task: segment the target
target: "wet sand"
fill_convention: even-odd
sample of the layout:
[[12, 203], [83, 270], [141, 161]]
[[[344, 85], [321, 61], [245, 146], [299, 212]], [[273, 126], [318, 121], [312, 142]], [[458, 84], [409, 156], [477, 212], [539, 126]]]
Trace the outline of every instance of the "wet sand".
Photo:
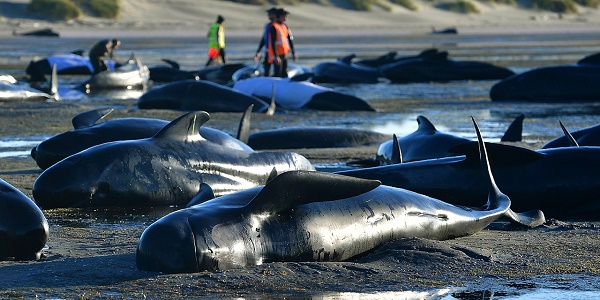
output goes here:
[[[537, 288], [586, 289], [599, 290], [600, 260], [597, 254], [600, 250], [599, 222], [564, 222], [549, 220], [545, 225], [535, 229], [514, 228], [501, 220], [486, 229], [471, 236], [448, 241], [432, 241], [421, 239], [402, 239], [388, 244], [363, 257], [347, 262], [323, 263], [308, 262], [294, 263], [271, 263], [247, 268], [191, 274], [162, 274], [137, 270], [135, 264], [135, 249], [144, 227], [160, 216], [136, 212], [124, 213], [118, 221], [111, 220], [110, 212], [101, 210], [44, 210], [50, 224], [50, 238], [42, 259], [35, 262], [0, 261], [0, 297], [49, 298], [71, 299], [76, 298], [250, 298], [320, 299], [353, 295], [340, 292], [365, 293], [411, 291], [428, 291], [434, 289], [453, 287], [455, 296], [460, 296], [460, 288], [476, 295], [482, 291], [491, 291], [499, 295], [510, 295]], [[76, 113], [97, 107], [89, 103], [1, 103], [0, 108], [0, 136], [11, 136], [56, 134], [70, 129], [70, 120]], [[0, 177], [31, 197], [32, 186], [40, 172], [32, 158], [1, 158]], [[371, 156], [375, 148], [297, 150], [315, 163], [347, 161]], [[133, 116], [173, 119], [182, 112], [164, 110], [139, 110], [132, 108], [124, 101], [112, 117]], [[240, 114], [234, 113], [213, 114], [209, 125], [234, 134]], [[108, 226], [100, 226], [104, 219], [110, 220]], [[274, 122], [290, 116], [276, 116]], [[261, 116], [256, 116], [256, 123], [260, 127]], [[130, 225], [119, 227], [119, 222]], [[73, 216], [67, 221], [65, 215]], [[91, 222], [96, 226], [85, 226]]]

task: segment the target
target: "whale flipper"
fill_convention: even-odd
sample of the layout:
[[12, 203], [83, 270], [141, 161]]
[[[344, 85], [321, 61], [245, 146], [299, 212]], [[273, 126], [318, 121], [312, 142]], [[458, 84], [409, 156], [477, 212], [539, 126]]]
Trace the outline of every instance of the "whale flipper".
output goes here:
[[309, 171], [291, 171], [281, 174], [270, 181], [264, 187], [248, 204], [245, 211], [249, 214], [258, 213], [273, 213], [283, 211], [301, 205], [316, 202], [322, 202], [338, 200], [347, 198], [362, 194], [370, 191], [381, 185], [381, 182], [377, 180], [368, 180], [321, 172]]

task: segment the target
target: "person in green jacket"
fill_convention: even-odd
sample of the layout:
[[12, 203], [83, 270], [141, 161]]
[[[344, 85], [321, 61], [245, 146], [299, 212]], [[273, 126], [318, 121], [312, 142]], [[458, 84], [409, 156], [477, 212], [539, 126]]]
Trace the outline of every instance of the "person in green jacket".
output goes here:
[[210, 28], [207, 35], [209, 44], [209, 50], [208, 52], [209, 58], [205, 66], [210, 65], [212, 61], [219, 57], [221, 58], [222, 63], [226, 64], [225, 51], [225, 38], [224, 29], [223, 25], [224, 19], [220, 14], [215, 22]]

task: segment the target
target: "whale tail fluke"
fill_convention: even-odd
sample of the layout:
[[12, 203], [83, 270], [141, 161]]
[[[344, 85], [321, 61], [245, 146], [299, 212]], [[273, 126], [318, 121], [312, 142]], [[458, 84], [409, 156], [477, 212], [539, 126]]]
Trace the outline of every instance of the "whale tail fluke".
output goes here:
[[488, 190], [489, 192], [488, 201], [485, 206], [485, 209], [490, 210], [496, 210], [503, 211], [503, 216], [507, 218], [513, 223], [529, 227], [535, 227], [545, 223], [545, 218], [543, 212], [536, 210], [523, 213], [515, 213], [510, 208], [510, 200], [508, 196], [502, 193], [496, 184], [490, 167], [486, 146], [483, 141], [481, 133], [474, 117], [471, 117], [477, 134], [479, 147], [481, 168], [488, 184]]

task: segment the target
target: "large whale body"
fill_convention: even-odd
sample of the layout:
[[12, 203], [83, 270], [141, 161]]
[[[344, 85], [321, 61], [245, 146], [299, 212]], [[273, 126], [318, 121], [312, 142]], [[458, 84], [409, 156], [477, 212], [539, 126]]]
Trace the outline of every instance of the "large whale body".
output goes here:
[[338, 92], [332, 89], [304, 81], [295, 81], [288, 78], [257, 77], [241, 80], [236, 82], [233, 88], [242, 92], [255, 96], [264, 100], [274, 98], [278, 107], [285, 109], [293, 110], [305, 108], [321, 110], [342, 111], [349, 111], [353, 110], [364, 111], [376, 111], [368, 103], [361, 99], [351, 95]]
[[46, 219], [42, 212], [31, 199], [10, 184], [0, 178], [0, 260], [36, 260], [40, 258], [41, 252], [48, 239], [49, 227]]
[[[51, 55], [39, 60], [30, 62], [26, 69], [26, 73], [34, 78], [38, 76], [51, 74], [53, 66], [56, 66], [58, 75], [89, 75], [93, 73], [93, 68], [90, 62], [89, 57], [80, 55], [73, 53], [66, 53], [68, 54]], [[104, 60], [109, 70], [114, 70], [115, 66], [115, 62], [111, 60]]]
[[254, 105], [253, 112], [264, 112], [269, 108], [269, 104], [259, 98], [219, 84], [203, 80], [184, 80], [170, 83], [150, 89], [138, 99], [138, 107], [141, 109], [164, 109], [187, 110], [203, 110], [209, 112], [244, 112], [250, 105]]
[[[597, 192], [600, 181], [598, 170], [600, 166], [600, 147], [573, 147], [545, 149], [535, 151], [509, 145], [488, 143], [487, 146], [496, 181], [505, 193], [511, 197], [513, 210], [518, 211], [542, 210], [546, 216], [561, 219], [577, 219], [600, 220], [600, 203]], [[486, 185], [479, 175], [477, 151], [474, 142], [467, 142], [449, 150], [461, 156], [449, 157], [337, 172], [344, 175], [367, 179], [376, 179], [387, 185], [403, 188], [434, 197], [456, 205], [476, 206], [481, 205], [481, 197], [487, 193]]]
[[[438, 131], [434, 125], [425, 116], [417, 116], [418, 129], [412, 133], [397, 139], [401, 154], [402, 162], [406, 162], [437, 158], [452, 156], [458, 155], [448, 151], [453, 147], [462, 143], [470, 141], [469, 139], [462, 137]], [[376, 155], [375, 162], [379, 165], [399, 163], [393, 159], [394, 155], [394, 140], [383, 142], [379, 147]], [[501, 139], [501, 141], [513, 142], [522, 140], [522, 129], [523, 121], [525, 116], [522, 114], [514, 119]]]
[[329, 148], [352, 147], [374, 145], [387, 140], [392, 136], [368, 130], [364, 130], [349, 128], [325, 127], [306, 127], [290, 127], [256, 132], [249, 135], [248, 144], [252, 148], [257, 150], [272, 149], [293, 149], [316, 148]]
[[400, 61], [379, 67], [382, 75], [393, 82], [400, 83], [427, 82], [441, 82], [457, 80], [487, 80], [502, 79], [514, 74], [514, 72], [506, 68], [494, 65], [489, 63], [476, 61], [459, 61], [448, 59], [448, 52], [440, 52], [436, 55], [419, 57]]
[[[96, 109], [79, 114], [72, 119], [74, 129], [54, 136], [42, 142], [32, 149], [31, 155], [41, 169], [46, 169], [64, 158], [93, 146], [112, 141], [150, 138], [167, 125], [169, 121], [159, 119], [130, 117], [114, 119], [99, 123], [96, 123], [107, 116], [114, 109]], [[207, 141], [237, 150], [252, 151], [252, 148], [224, 132], [208, 127], [199, 127], [200, 133]]]
[[600, 81], [600, 54], [595, 54], [587, 57], [572, 65], [564, 65], [543, 67], [537, 68], [506, 78], [492, 86], [490, 93], [490, 97], [492, 101], [520, 101], [543, 102], [600, 101], [600, 86], [596, 83]]
[[296, 170], [315, 170], [309, 161], [301, 155], [289, 152], [261, 152], [237, 150], [208, 141], [199, 132], [199, 127], [210, 119], [207, 112], [192, 112], [182, 116], [168, 124], [151, 138], [136, 140], [110, 142], [95, 146], [70, 156], [45, 170], [34, 183], [33, 194], [35, 200], [42, 208], [108, 206], [114, 205], [129, 206], [170, 205], [187, 204], [193, 196], [197, 194], [202, 183], [209, 185], [218, 196], [263, 184], [277, 172]]
[[342, 83], [346, 84], [361, 83], [378, 83], [381, 76], [382, 76], [378, 68], [354, 63], [351, 62], [356, 56], [353, 54], [331, 62], [323, 62], [316, 65], [312, 68], [313, 76], [312, 81], [316, 83]]
[[429, 197], [405, 190], [382, 185], [377, 181], [364, 180], [327, 173], [298, 171], [283, 173], [262, 187], [255, 188], [221, 197], [169, 214], [148, 227], [141, 236], [136, 253], [136, 261], [138, 269], [171, 273], [196, 272], [241, 267], [279, 261], [343, 261], [364, 253], [391, 240], [403, 237], [418, 237], [440, 240], [450, 239], [476, 233], [508, 211], [511, 201], [497, 189], [485, 158], [481, 163], [490, 192], [485, 209], [480, 211], [460, 208]]

